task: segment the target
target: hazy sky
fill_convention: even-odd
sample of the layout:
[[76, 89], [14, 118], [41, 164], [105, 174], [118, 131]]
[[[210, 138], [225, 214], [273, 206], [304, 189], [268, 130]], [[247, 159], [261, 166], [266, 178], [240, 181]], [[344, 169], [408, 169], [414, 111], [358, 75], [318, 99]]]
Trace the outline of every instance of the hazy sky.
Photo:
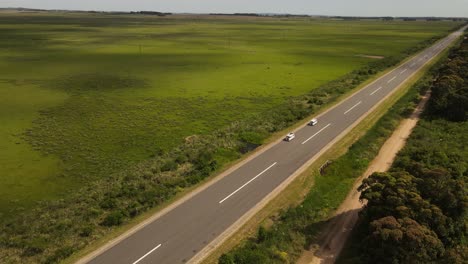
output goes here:
[[148, 10], [170, 12], [217, 13], [251, 12], [256, 13], [282, 13], [328, 15], [381, 16], [449, 16], [468, 17], [468, 0], [0, 0], [0, 7], [21, 7], [51, 9], [96, 10], [115, 11], [129, 11]]

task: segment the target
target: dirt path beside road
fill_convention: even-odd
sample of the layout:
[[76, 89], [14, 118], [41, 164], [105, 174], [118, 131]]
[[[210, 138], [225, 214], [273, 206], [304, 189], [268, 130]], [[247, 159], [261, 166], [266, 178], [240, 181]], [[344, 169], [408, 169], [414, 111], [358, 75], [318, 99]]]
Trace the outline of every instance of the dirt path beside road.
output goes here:
[[376, 158], [371, 162], [369, 167], [363, 175], [357, 179], [351, 191], [335, 213], [333, 219], [326, 226], [323, 231], [318, 243], [311, 245], [309, 250], [304, 252], [298, 262], [300, 264], [330, 264], [335, 262], [351, 232], [351, 231], [358, 219], [358, 214], [364, 205], [359, 200], [360, 193], [356, 190], [363, 180], [374, 172], [382, 172], [388, 170], [393, 162], [398, 152], [402, 149], [413, 129], [417, 123], [422, 112], [430, 96], [430, 92], [427, 92], [410, 117], [403, 120], [391, 136], [384, 144], [380, 150]]

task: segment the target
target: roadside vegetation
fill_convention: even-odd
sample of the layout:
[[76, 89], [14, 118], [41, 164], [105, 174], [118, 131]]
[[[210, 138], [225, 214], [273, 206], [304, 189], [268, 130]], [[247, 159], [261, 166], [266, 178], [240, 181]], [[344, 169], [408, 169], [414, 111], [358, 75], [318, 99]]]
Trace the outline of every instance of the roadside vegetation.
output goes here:
[[432, 82], [433, 76], [442, 62], [438, 62], [436, 65], [432, 66], [428, 73], [410, 88], [366, 134], [353, 144], [345, 154], [332, 162], [323, 172], [314, 172], [315, 184], [301, 204], [290, 208], [274, 217], [272, 224], [265, 225], [260, 227], [256, 236], [244, 241], [237, 247], [221, 256], [219, 260], [219, 264], [262, 263], [294, 263], [317, 236], [333, 211], [337, 209], [352, 187], [357, 177], [362, 175], [385, 141], [390, 136], [401, 120], [411, 114], [420, 99], [420, 95], [426, 92]]
[[[6, 146], [5, 184], [0, 185], [3, 217], [0, 233], [0, 259], [6, 263], [56, 263], [146, 211], [167, 201], [183, 190], [200, 182], [259, 145], [273, 133], [282, 130], [325, 106], [372, 76], [430, 44], [453, 29], [454, 23], [435, 23], [429, 30], [426, 23], [394, 22], [352, 22], [285, 20], [260, 20], [255, 23], [229, 20], [207, 21], [189, 18], [180, 20], [167, 18], [147, 19], [105, 17], [20, 16], [2, 17], [1, 31], [9, 36], [1, 45], [4, 49], [0, 66], [5, 73], [0, 91], [16, 99], [12, 102], [3, 96], [5, 112], [19, 114], [0, 116], [5, 122], [0, 143]], [[378, 61], [354, 55], [366, 51], [387, 57]], [[41, 175], [21, 157], [34, 155], [35, 167], [45, 166]], [[33, 183], [23, 182], [23, 174], [30, 178], [38, 175]], [[31, 105], [24, 93], [40, 101]], [[359, 37], [376, 38], [371, 45]], [[23, 68], [35, 69], [26, 77]], [[320, 35], [330, 41], [313, 40]], [[283, 34], [275, 35], [270, 32], [279, 30]], [[9, 158], [8, 152], [19, 154]]]
[[[408, 141], [405, 147], [399, 154], [389, 172], [373, 174], [360, 185], [361, 198], [368, 201], [360, 217], [360, 223], [349, 246], [339, 263], [465, 263], [468, 256], [466, 221], [468, 202], [466, 186], [468, 182], [468, 149], [466, 145], [468, 141], [468, 41], [466, 37], [461, 44], [450, 52], [447, 60], [433, 74], [433, 80], [426, 85], [433, 92], [428, 107]], [[352, 241], [361, 241], [353, 244]]]

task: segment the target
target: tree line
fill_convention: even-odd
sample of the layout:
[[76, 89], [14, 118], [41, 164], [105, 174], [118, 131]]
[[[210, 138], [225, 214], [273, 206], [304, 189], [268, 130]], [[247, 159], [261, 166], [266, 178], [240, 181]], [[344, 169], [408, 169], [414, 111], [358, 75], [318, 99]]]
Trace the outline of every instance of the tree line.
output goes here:
[[365, 180], [359, 188], [361, 192], [361, 199], [368, 202], [360, 215], [360, 223], [353, 240], [360, 246], [354, 246], [353, 252], [343, 257], [340, 262], [347, 263], [465, 263], [468, 256], [466, 219], [468, 200], [467, 192], [468, 168], [468, 121], [468, 40], [465, 36], [457, 47], [451, 50], [445, 63], [439, 67], [430, 86], [432, 93], [427, 109], [408, 141], [406, 146], [398, 155], [389, 172], [375, 173]]

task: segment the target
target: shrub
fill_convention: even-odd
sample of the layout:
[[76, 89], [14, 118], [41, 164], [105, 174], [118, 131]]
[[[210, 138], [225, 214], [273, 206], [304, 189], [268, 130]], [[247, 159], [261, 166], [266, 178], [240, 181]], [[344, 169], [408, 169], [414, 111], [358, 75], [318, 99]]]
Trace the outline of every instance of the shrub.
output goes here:
[[103, 221], [102, 221], [101, 225], [110, 227], [111, 226], [117, 226], [123, 223], [125, 216], [121, 211], [114, 211], [107, 215]]
[[218, 262], [218, 264], [235, 264], [236, 262], [234, 260], [233, 256], [229, 254], [223, 254], [220, 258]]
[[59, 263], [59, 261], [68, 257], [74, 252], [74, 248], [69, 246], [65, 246], [56, 250], [51, 256], [47, 258], [45, 262], [46, 264]]
[[162, 173], [163, 172], [170, 171], [177, 169], [178, 165], [177, 162], [171, 159], [172, 160], [167, 161], [161, 168]]
[[89, 237], [92, 233], [94, 230], [94, 226], [90, 225], [88, 225], [86, 226], [81, 228], [81, 230], [79, 234], [82, 237]]

